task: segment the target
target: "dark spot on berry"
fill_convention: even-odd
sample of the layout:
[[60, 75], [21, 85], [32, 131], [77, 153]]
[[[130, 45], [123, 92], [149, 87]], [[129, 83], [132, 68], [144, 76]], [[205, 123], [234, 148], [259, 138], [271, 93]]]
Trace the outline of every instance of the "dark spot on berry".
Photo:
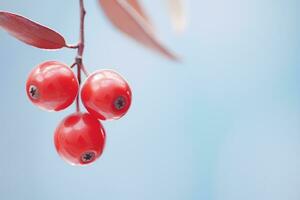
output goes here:
[[126, 101], [124, 97], [123, 96], [119, 96], [114, 102], [114, 105], [117, 110], [119, 110], [123, 109], [126, 105]]
[[39, 97], [39, 93], [38, 88], [34, 85], [30, 85], [29, 90], [29, 94], [32, 99], [38, 99]]
[[95, 158], [95, 153], [93, 152], [85, 152], [83, 155], [82, 153], [81, 160], [83, 163], [88, 163], [94, 160]]

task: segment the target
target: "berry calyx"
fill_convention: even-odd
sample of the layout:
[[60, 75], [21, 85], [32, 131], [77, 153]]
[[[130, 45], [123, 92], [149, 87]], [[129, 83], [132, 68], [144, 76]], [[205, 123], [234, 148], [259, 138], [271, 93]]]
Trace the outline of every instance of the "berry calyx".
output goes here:
[[90, 75], [87, 79], [83, 85], [81, 92], [81, 98], [84, 105], [88, 111], [99, 119], [103, 120], [118, 119], [125, 115], [130, 107], [132, 95], [131, 90], [128, 84], [124, 78], [120, 75], [114, 71], [110, 70], [103, 70], [101, 71], [97, 71]]
[[71, 69], [66, 65], [62, 63], [54, 61], [49, 61], [41, 64], [36, 67], [30, 74], [27, 80], [26, 87], [27, 95], [33, 104], [45, 110], [52, 111], [59, 111], [64, 109], [71, 105], [74, 101], [78, 93], [79, 86], [78, 81], [75, 75]]
[[106, 136], [105, 131], [102, 125], [95, 117], [88, 113], [83, 113], [77, 112], [68, 116], [60, 123], [55, 132], [54, 139], [55, 146], [58, 153], [65, 161], [73, 165], [86, 165], [91, 163], [98, 159], [101, 155], [104, 149]]

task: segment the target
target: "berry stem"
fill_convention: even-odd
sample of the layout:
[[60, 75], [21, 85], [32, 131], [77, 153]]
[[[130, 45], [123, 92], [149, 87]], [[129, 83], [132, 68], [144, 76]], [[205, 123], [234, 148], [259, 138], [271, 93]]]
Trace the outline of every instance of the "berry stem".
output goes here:
[[[78, 64], [77, 66], [77, 76], [79, 84], [80, 86], [81, 82], [81, 70]], [[76, 98], [76, 111], [79, 112], [80, 112], [80, 103], [79, 96], [81, 95], [78, 94]]]
[[[80, 38], [78, 46], [78, 54], [77, 59], [81, 59], [82, 60], [83, 53], [84, 51], [85, 42], [84, 25], [86, 23], [84, 23], [86, 12], [84, 5], [84, 0], [79, 0], [80, 4]], [[82, 62], [78, 64], [81, 66], [82, 64]]]
[[[79, 0], [80, 8], [80, 35], [77, 52], [77, 56], [76, 56], [75, 60], [77, 67], [77, 76], [79, 84], [81, 84], [81, 71], [84, 71], [86, 75], [87, 74], [88, 74], [87, 70], [84, 67], [83, 62], [82, 60], [84, 51], [85, 43], [85, 34], [84, 30], [85, 20], [86, 11], [84, 5], [84, 0]], [[76, 108], [77, 112], [81, 112], [80, 111], [79, 95], [77, 95], [76, 102]]]

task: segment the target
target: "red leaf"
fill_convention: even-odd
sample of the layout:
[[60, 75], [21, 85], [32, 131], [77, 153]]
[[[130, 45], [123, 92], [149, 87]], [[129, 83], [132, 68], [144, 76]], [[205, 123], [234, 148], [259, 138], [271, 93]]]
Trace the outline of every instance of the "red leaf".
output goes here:
[[127, 0], [128, 3], [141, 15], [144, 19], [145, 20], [152, 26], [152, 23], [151, 23], [149, 18], [148, 17], [145, 13], [138, 0]]
[[66, 46], [65, 39], [58, 33], [48, 28], [30, 20], [18, 15], [12, 13], [4, 12], [0, 12], [0, 28], [2, 28], [16, 38], [23, 42], [36, 47], [43, 49], [59, 49]]
[[173, 60], [178, 60], [177, 56], [172, 53], [161, 44], [161, 43], [152, 32], [152, 28], [147, 22], [127, 1], [121, 0], [98, 0], [103, 9], [106, 15], [117, 28], [139, 42], [150, 48], [155, 50], [165, 56]]

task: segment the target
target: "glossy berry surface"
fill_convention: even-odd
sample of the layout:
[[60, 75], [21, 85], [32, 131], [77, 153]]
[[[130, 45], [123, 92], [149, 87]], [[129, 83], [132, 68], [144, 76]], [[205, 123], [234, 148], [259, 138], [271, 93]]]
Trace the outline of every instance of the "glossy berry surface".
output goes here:
[[104, 70], [100, 71], [97, 71], [88, 77], [84, 84], [82, 88], [81, 94], [81, 98], [84, 105], [88, 111], [99, 119], [104, 120], [114, 119], [118, 119], [125, 115], [130, 107], [132, 95], [131, 90], [126, 80], [117, 73], [111, 70]]
[[105, 144], [105, 137], [106, 139], [105, 131], [102, 125], [95, 117], [88, 113], [83, 113], [77, 112], [67, 117], [60, 123], [55, 132], [54, 139], [55, 146], [58, 153], [65, 161], [73, 165], [84, 165], [89, 164], [95, 161], [102, 154]]
[[36, 67], [30, 74], [27, 80], [26, 87], [27, 95], [33, 104], [45, 110], [52, 111], [57, 111], [62, 110], [66, 108], [73, 103], [78, 93], [79, 85], [76, 76], [70, 68], [64, 64], [54, 61], [49, 61], [41, 64]]

